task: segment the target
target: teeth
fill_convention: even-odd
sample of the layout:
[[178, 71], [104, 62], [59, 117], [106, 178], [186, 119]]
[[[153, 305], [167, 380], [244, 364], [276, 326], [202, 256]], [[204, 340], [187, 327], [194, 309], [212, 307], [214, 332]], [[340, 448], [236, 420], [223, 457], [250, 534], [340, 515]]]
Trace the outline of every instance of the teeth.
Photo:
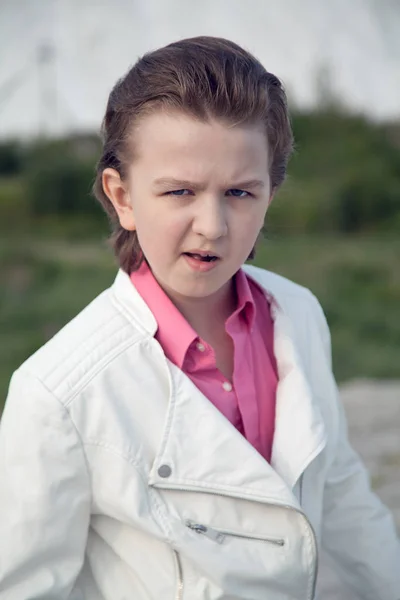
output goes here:
[[202, 255], [194, 253], [186, 253], [190, 256], [196, 259], [196, 260], [200, 260], [210, 262], [217, 259], [216, 258], [216, 257], [212, 255]]

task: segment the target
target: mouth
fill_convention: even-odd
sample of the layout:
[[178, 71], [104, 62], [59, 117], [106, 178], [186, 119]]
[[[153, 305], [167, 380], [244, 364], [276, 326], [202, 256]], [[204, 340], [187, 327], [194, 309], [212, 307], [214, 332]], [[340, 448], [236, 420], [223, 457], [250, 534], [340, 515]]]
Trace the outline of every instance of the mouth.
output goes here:
[[201, 251], [195, 251], [191, 252], [183, 252], [183, 255], [187, 256], [191, 258], [200, 262], [214, 262], [220, 259], [221, 258], [217, 255], [212, 253]]

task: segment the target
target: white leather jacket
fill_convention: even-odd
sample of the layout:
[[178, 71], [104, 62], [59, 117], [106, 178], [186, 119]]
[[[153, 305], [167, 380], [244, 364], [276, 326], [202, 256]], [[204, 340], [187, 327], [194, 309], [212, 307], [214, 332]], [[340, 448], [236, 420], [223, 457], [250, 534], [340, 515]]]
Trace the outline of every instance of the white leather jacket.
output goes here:
[[123, 271], [114, 283], [13, 374], [0, 433], [0, 600], [311, 600], [314, 596], [321, 542], [336, 560], [343, 580], [352, 587], [352, 597], [367, 600], [400, 600], [400, 547], [391, 515], [370, 490], [367, 474], [347, 440], [346, 425], [331, 370], [329, 330], [319, 304], [309, 291], [277, 275], [252, 267], [244, 268], [264, 289], [272, 304], [275, 333], [274, 347], [279, 371], [275, 435], [270, 466], [179, 369], [168, 361], [155, 338], [156, 320]]

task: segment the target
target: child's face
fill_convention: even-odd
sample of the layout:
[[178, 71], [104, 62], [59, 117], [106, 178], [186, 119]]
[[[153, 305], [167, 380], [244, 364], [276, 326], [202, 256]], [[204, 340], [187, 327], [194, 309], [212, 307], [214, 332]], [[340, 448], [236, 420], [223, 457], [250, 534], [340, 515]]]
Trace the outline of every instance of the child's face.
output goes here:
[[[266, 136], [261, 126], [228, 126], [216, 121], [204, 123], [182, 114], [167, 114], [160, 111], [143, 118], [135, 132], [135, 144], [136, 156], [129, 170], [129, 199], [132, 209], [125, 214], [126, 223], [120, 222], [129, 229], [136, 229], [141, 248], [156, 278], [171, 297], [205, 298], [225, 289], [234, 274], [248, 258], [264, 222], [264, 218], [271, 198], [270, 181], [268, 170], [268, 146]], [[204, 251], [219, 258], [209, 263], [185, 253]]]

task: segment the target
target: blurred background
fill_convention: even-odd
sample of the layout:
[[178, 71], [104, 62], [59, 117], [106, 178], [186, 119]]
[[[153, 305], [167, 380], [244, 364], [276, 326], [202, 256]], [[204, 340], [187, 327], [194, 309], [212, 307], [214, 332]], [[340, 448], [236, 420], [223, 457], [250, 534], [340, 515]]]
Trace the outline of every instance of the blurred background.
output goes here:
[[[400, 466], [400, 386], [394, 381], [400, 377], [400, 2], [396, 0], [204, 0], [200, 2], [180, 0], [0, 0], [0, 413], [12, 371], [110, 283], [116, 274], [116, 264], [106, 244], [108, 223], [90, 192], [100, 147], [98, 133], [107, 98], [113, 84], [142, 53], [182, 37], [205, 34], [229, 37], [254, 53], [265, 66], [284, 80], [290, 103], [297, 150], [290, 164], [288, 180], [275, 199], [266, 221], [266, 235], [255, 262], [310, 288], [320, 299], [332, 330], [334, 368], [350, 417], [350, 432], [372, 471], [373, 484], [400, 518], [400, 492], [389, 486], [397, 479]], [[380, 427], [375, 412], [384, 409], [385, 422]], [[378, 443], [370, 442], [374, 433], [381, 436]]]

